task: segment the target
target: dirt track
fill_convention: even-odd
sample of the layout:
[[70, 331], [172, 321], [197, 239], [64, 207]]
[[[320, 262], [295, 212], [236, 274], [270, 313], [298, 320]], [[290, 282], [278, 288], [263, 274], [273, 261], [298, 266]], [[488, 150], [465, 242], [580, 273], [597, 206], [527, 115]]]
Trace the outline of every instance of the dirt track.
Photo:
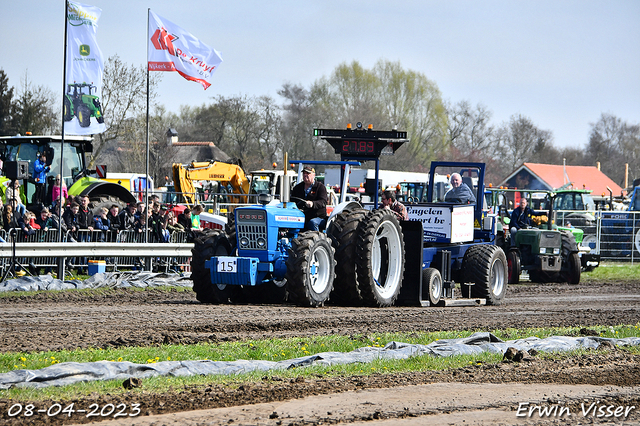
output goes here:
[[[90, 296], [82, 292], [44, 293], [28, 297], [0, 299], [0, 351], [35, 351], [79, 348], [150, 345], [161, 343], [191, 343], [271, 337], [310, 336], [331, 334], [364, 335], [375, 332], [399, 332], [470, 329], [487, 331], [509, 327], [587, 326], [599, 330], [605, 325], [637, 324], [640, 317], [640, 282], [572, 285], [556, 284], [510, 286], [504, 305], [463, 308], [432, 308], [398, 307], [382, 309], [331, 307], [307, 309], [290, 306], [257, 306], [253, 305], [221, 306], [198, 304], [192, 292], [165, 292], [154, 290], [139, 292], [116, 290], [104, 295]], [[640, 406], [640, 357], [615, 350], [562, 361], [535, 361], [526, 365], [503, 364], [436, 373], [428, 372], [293, 382], [267, 382], [234, 390], [212, 387], [183, 390], [170, 397], [164, 395], [138, 394], [145, 415], [284, 400], [312, 395], [330, 394], [350, 390], [384, 388], [442, 382], [580, 384], [634, 386], [632, 393], [616, 393], [609, 396], [616, 403]], [[348, 417], [305, 419], [304, 424], [368, 421], [367, 414], [363, 417]], [[401, 418], [430, 413], [418, 411], [403, 413], [378, 413], [378, 418]], [[262, 424], [301, 424], [302, 419], [275, 417]], [[83, 404], [117, 402], [116, 396], [101, 396], [84, 400]], [[13, 424], [6, 416], [8, 401], [0, 401], [0, 424]], [[47, 419], [53, 424], [62, 424], [62, 417]], [[640, 418], [637, 410], [631, 413], [637, 423]], [[77, 416], [72, 420], [79, 423], [87, 420]], [[43, 418], [35, 419], [33, 424], [42, 424]], [[250, 424], [244, 423], [238, 418], [234, 424]]]

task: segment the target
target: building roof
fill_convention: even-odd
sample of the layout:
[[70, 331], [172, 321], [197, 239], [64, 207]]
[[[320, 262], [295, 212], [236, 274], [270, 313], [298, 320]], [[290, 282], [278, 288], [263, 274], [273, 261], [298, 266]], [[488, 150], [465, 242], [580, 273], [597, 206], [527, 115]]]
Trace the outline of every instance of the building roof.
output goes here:
[[[612, 191], [614, 196], [622, 194], [623, 189], [617, 184], [602, 172], [593, 166], [572, 166], [554, 165], [534, 163], [524, 163], [505, 179], [502, 184], [512, 181], [514, 176], [521, 174], [522, 171], [527, 172], [540, 181], [550, 190], [558, 189], [568, 183], [572, 185], [568, 188], [579, 189], [587, 189], [592, 191], [592, 195], [597, 197], [603, 194], [609, 196], [608, 186]], [[521, 188], [525, 189], [524, 184]]]
[[189, 163], [193, 161], [202, 161], [213, 160], [226, 162], [230, 160], [230, 157], [216, 146], [213, 142], [173, 142], [171, 146], [172, 146], [173, 155], [172, 162], [181, 163]]

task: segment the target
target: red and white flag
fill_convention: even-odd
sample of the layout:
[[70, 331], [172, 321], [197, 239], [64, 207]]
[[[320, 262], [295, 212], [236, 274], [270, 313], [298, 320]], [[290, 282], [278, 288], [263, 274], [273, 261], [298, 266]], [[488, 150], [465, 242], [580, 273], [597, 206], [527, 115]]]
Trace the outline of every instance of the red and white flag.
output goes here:
[[149, 11], [148, 71], [176, 71], [186, 79], [201, 83], [205, 90], [211, 85], [209, 81], [222, 60], [220, 53], [204, 44], [191, 34], [175, 24]]

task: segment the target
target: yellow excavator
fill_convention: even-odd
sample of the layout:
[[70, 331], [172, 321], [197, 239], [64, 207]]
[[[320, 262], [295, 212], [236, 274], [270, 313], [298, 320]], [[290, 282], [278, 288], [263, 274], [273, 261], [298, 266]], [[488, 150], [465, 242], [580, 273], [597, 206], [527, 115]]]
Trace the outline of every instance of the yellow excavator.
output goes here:
[[218, 182], [219, 186], [219, 192], [227, 192], [238, 195], [228, 196], [229, 203], [247, 203], [247, 196], [242, 194], [248, 194], [250, 185], [249, 179], [246, 176], [239, 160], [237, 164], [211, 160], [204, 162], [194, 162], [187, 164], [174, 163], [172, 167], [173, 179], [175, 191], [181, 193], [186, 203], [190, 205], [197, 205], [196, 194], [196, 187], [193, 182], [202, 181]]

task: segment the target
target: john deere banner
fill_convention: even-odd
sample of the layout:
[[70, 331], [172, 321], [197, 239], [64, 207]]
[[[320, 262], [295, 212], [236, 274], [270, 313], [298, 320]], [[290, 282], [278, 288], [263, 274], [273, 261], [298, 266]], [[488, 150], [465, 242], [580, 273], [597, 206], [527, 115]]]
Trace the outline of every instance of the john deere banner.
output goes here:
[[177, 25], [149, 11], [148, 71], [176, 71], [186, 79], [201, 83], [205, 90], [210, 86], [210, 80], [214, 71], [222, 61], [220, 54], [216, 50], [209, 47]]
[[101, 133], [105, 131], [104, 119], [100, 99], [101, 95], [103, 71], [103, 56], [97, 44], [96, 37], [97, 22], [102, 12], [99, 8], [69, 1], [67, 9], [67, 50], [66, 79], [64, 99], [64, 128], [65, 134], [83, 135]]

